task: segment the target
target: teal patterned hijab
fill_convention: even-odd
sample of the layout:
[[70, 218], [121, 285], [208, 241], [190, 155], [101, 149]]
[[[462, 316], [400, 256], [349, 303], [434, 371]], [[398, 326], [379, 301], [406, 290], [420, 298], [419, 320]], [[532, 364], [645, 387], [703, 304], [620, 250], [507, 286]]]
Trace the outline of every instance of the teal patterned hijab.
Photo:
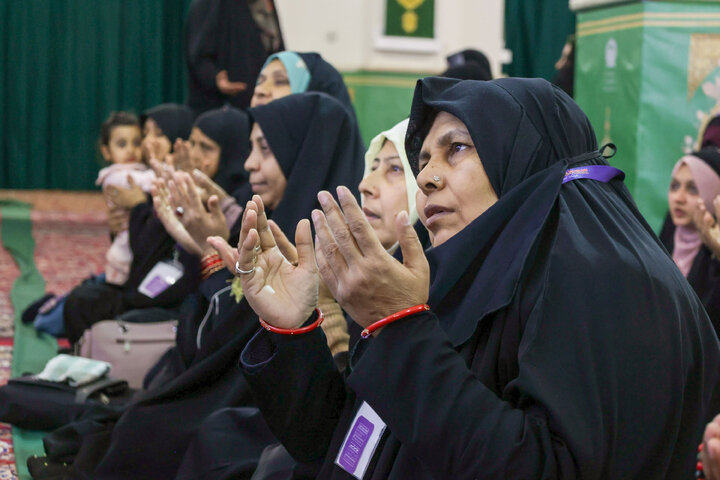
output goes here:
[[271, 62], [276, 59], [281, 61], [287, 73], [291, 89], [291, 93], [302, 93], [306, 91], [311, 78], [310, 73], [305, 62], [297, 53], [289, 51], [282, 51], [269, 56], [262, 67], [263, 69]]

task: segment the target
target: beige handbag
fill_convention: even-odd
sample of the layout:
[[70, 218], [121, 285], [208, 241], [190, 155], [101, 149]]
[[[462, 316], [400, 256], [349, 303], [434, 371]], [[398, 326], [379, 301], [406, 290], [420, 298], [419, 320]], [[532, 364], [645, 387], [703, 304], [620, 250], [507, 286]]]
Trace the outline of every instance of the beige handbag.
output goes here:
[[168, 349], [174, 346], [176, 340], [177, 320], [149, 323], [130, 323], [117, 320], [106, 320], [94, 324], [90, 329], [86, 330], [79, 342], [78, 354], [84, 357], [105, 361], [112, 365], [110, 373], [114, 378], [126, 380], [131, 388], [138, 389], [142, 388], [143, 379], [148, 371]]

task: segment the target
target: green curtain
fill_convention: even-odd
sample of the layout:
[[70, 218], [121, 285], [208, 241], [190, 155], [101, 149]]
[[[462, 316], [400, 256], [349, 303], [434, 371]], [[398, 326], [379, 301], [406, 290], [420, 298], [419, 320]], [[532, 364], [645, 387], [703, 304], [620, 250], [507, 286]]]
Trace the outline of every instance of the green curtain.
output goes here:
[[505, 0], [505, 34], [506, 48], [512, 52], [512, 63], [504, 65], [504, 71], [508, 76], [521, 77], [540, 77], [550, 80], [555, 76], [554, 64], [560, 56], [567, 37], [575, 31], [575, 15], [569, 9], [568, 0]]
[[97, 143], [100, 124], [112, 110], [129, 110], [137, 113], [156, 104], [169, 101], [182, 102], [185, 98], [185, 69], [183, 55], [183, 24], [189, 0], [0, 0], [0, 158], [0, 188], [43, 189], [93, 189], [97, 171], [101, 166]]

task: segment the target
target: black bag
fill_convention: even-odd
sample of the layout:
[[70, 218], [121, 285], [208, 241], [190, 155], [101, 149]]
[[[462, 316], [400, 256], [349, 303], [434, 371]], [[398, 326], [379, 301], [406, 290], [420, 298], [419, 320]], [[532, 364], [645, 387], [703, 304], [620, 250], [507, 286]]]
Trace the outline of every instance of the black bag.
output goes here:
[[115, 405], [125, 403], [135, 391], [129, 389], [126, 381], [108, 377], [104, 377], [81, 387], [72, 387], [67, 384], [42, 380], [30, 375], [9, 379], [7, 384], [0, 388], [0, 422], [8, 423], [21, 428], [36, 430], [45, 430], [54, 429], [72, 422], [90, 407], [97, 405]]

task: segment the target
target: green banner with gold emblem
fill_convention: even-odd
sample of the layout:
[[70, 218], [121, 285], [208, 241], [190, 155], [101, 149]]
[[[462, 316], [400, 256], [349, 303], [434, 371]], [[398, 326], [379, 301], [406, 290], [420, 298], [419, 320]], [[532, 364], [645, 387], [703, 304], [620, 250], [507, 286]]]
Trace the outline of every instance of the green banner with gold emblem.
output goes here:
[[627, 172], [626, 183], [641, 211], [655, 231], [659, 230], [668, 209], [667, 194], [672, 167], [680, 157], [696, 148], [698, 131], [710, 115], [720, 112], [720, 4], [679, 2], [645, 2], [591, 11], [578, 14], [575, 92], [576, 100], [586, 113], [593, 125], [600, 143], [614, 142], [619, 152], [609, 162]]
[[385, 36], [420, 38], [434, 38], [434, 0], [386, 0], [386, 11]]

